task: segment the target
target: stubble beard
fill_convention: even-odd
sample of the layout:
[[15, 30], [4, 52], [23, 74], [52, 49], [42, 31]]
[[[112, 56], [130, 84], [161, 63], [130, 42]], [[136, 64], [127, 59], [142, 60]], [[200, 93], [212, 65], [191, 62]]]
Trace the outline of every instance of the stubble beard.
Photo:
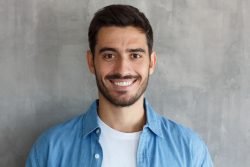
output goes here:
[[[147, 76], [135, 94], [130, 96], [128, 99], [116, 97], [110, 93], [110, 92], [106, 86], [105, 85], [101, 78], [97, 76], [96, 71], [95, 73], [96, 81], [99, 92], [100, 94], [112, 104], [118, 107], [127, 107], [132, 105], [139, 100], [146, 90], [148, 84], [149, 76], [149, 71]], [[137, 83], [139, 79], [141, 82], [142, 78], [143, 77], [139, 76], [138, 77]], [[126, 93], [125, 91], [124, 93]]]

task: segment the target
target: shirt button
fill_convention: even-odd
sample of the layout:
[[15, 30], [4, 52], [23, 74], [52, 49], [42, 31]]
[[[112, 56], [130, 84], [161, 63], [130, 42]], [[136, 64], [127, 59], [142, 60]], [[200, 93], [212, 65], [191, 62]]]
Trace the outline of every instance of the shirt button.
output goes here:
[[95, 158], [98, 159], [100, 158], [100, 155], [99, 154], [95, 154]]
[[100, 132], [100, 130], [98, 128], [96, 131], [96, 134], [99, 134]]

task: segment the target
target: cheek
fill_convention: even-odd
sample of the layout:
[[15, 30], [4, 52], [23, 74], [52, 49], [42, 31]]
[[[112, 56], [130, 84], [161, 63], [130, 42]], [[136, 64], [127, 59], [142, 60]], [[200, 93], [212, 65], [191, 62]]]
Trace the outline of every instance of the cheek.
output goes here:
[[139, 73], [144, 74], [142, 75], [148, 74], [149, 70], [149, 64], [147, 63], [140, 63], [142, 64], [138, 64], [134, 69]]
[[100, 64], [96, 64], [96, 75], [97, 75], [102, 78], [109, 74], [109, 72], [110, 74], [112, 70], [112, 66], [103, 64], [102, 65]]

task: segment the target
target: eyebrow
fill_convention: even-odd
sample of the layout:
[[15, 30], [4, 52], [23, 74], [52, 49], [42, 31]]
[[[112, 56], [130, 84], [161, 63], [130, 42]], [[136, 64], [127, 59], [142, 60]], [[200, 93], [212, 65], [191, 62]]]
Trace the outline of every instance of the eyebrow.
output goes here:
[[[141, 48], [135, 48], [133, 49], [126, 49], [126, 51], [131, 53], [132, 52], [137, 52], [146, 53], [145, 49]], [[117, 49], [108, 47], [103, 47], [105, 48], [101, 48], [99, 51], [99, 53], [101, 53], [107, 51], [118, 52]]]
[[99, 53], [101, 53], [107, 51], [117, 52], [117, 50], [113, 48], [105, 47], [103, 49], [102, 47], [99, 51]]
[[132, 52], [137, 52], [146, 53], [146, 51], [142, 48], [137, 48], [133, 49], [128, 49], [125, 51]]

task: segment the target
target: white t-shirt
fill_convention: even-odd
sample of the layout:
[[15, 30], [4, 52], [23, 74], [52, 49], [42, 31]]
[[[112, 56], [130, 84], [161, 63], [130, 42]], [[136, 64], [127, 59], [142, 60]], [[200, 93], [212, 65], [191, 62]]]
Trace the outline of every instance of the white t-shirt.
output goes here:
[[136, 159], [137, 149], [141, 132], [127, 133], [121, 132], [114, 129], [113, 129], [107, 125], [98, 117], [98, 122], [100, 126], [101, 130], [100, 138], [99, 141], [101, 145], [103, 152], [103, 156], [102, 167], [136, 167]]

